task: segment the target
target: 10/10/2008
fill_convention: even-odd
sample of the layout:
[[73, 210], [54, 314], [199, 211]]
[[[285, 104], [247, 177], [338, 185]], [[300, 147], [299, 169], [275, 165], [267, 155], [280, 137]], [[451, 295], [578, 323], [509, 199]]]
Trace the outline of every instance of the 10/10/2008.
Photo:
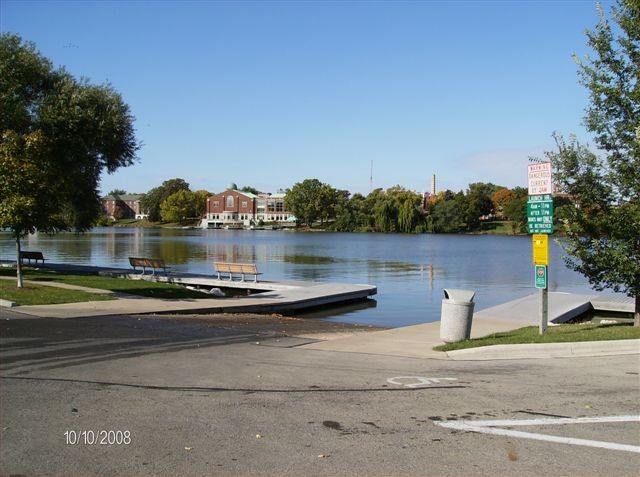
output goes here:
[[65, 444], [70, 445], [128, 445], [132, 443], [131, 432], [128, 430], [100, 430], [96, 431], [90, 430], [68, 430], [64, 432]]

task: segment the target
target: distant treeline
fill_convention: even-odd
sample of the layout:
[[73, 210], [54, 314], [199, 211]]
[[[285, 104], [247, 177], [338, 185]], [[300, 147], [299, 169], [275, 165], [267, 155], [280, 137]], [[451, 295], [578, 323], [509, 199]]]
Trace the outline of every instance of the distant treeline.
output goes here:
[[315, 179], [308, 179], [294, 185], [287, 193], [284, 206], [298, 217], [300, 224], [310, 227], [318, 226], [337, 231], [359, 232], [448, 233], [473, 232], [480, 230], [483, 221], [496, 220], [511, 221], [513, 233], [525, 232], [527, 189], [518, 186], [512, 189], [490, 183], [471, 183], [467, 190], [456, 193], [448, 190], [426, 197], [398, 185], [386, 190], [376, 189], [366, 196], [359, 193], [351, 194], [347, 191], [336, 189]]

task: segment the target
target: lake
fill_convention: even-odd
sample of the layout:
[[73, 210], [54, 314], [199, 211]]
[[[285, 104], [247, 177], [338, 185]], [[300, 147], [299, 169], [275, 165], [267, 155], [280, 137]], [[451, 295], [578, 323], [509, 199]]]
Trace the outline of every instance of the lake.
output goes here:
[[[63, 233], [53, 236], [38, 233], [23, 240], [23, 250], [41, 250], [49, 262], [129, 268], [128, 256], [162, 257], [177, 272], [213, 274], [213, 261], [256, 262], [264, 280], [308, 280], [373, 284], [378, 287], [378, 294], [368, 303], [311, 313], [305, 316], [324, 318], [337, 321], [393, 327], [439, 320], [444, 287], [476, 290], [476, 311], [535, 292], [531, 236], [447, 235], [414, 235], [394, 234], [221, 230], [142, 228], [107, 228], [94, 228], [86, 234]], [[563, 266], [561, 246], [550, 240], [549, 291], [587, 292], [591, 290], [585, 278]], [[7, 260], [15, 259], [15, 244], [8, 234], [1, 233], [0, 258]]]

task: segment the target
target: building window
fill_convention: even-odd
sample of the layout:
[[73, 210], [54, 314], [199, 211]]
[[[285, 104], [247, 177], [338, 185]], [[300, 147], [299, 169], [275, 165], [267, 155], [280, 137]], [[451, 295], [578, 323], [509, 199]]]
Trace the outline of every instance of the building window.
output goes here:
[[213, 201], [213, 207], [219, 207], [220, 204], [219, 201]]
[[268, 202], [267, 207], [268, 212], [275, 212], [275, 203], [273, 202]]
[[226, 199], [226, 207], [229, 208], [233, 208], [234, 206], [234, 200], [233, 196], [228, 196]]
[[242, 206], [243, 208], [247, 208], [248, 206], [248, 205], [247, 201], [242, 201]]
[[277, 201], [275, 205], [276, 209], [276, 212], [283, 212], [284, 210], [284, 203], [281, 201]]

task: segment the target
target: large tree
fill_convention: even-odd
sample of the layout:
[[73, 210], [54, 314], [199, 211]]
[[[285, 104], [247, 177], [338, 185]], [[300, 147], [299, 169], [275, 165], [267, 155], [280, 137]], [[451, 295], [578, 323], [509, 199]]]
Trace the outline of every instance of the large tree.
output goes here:
[[174, 222], [182, 224], [196, 216], [197, 200], [195, 193], [187, 190], [180, 190], [166, 198], [160, 205], [160, 214], [163, 222]]
[[285, 199], [285, 208], [293, 213], [302, 222], [311, 228], [313, 223], [323, 217], [323, 207], [326, 206], [328, 185], [323, 183], [317, 179], [307, 179], [299, 183], [294, 184], [292, 188], [287, 191]]
[[595, 153], [572, 137], [568, 141], [556, 134], [557, 151], [545, 153], [555, 168], [555, 179], [563, 192], [567, 193], [574, 206], [563, 208], [562, 230], [566, 233], [565, 248], [569, 255], [566, 259], [568, 266], [584, 274], [597, 290], [609, 288], [635, 298], [635, 325], [640, 327], [640, 3], [636, 0], [620, 0], [617, 7], [611, 10], [618, 27], [614, 30], [601, 9], [600, 20], [594, 30], [587, 32], [588, 43], [595, 53], [592, 57], [577, 59], [581, 82], [590, 92], [590, 102], [586, 111], [585, 126], [593, 135], [599, 152]]
[[180, 191], [190, 191], [189, 184], [183, 179], [179, 178], [175, 178], [164, 181], [161, 186], [155, 187], [146, 193], [141, 200], [141, 207], [147, 212], [149, 220], [156, 222], [161, 220], [161, 204], [170, 196]]
[[0, 227], [10, 229], [16, 241], [18, 286], [23, 286], [19, 255], [21, 238], [37, 230], [50, 233], [70, 229], [87, 230], [102, 211], [98, 189], [101, 172], [111, 172], [133, 163], [139, 146], [135, 139], [132, 115], [119, 94], [109, 85], [92, 85], [86, 79], [76, 80], [62, 68], [54, 68], [51, 62], [40, 54], [34, 45], [13, 34], [0, 34]]

